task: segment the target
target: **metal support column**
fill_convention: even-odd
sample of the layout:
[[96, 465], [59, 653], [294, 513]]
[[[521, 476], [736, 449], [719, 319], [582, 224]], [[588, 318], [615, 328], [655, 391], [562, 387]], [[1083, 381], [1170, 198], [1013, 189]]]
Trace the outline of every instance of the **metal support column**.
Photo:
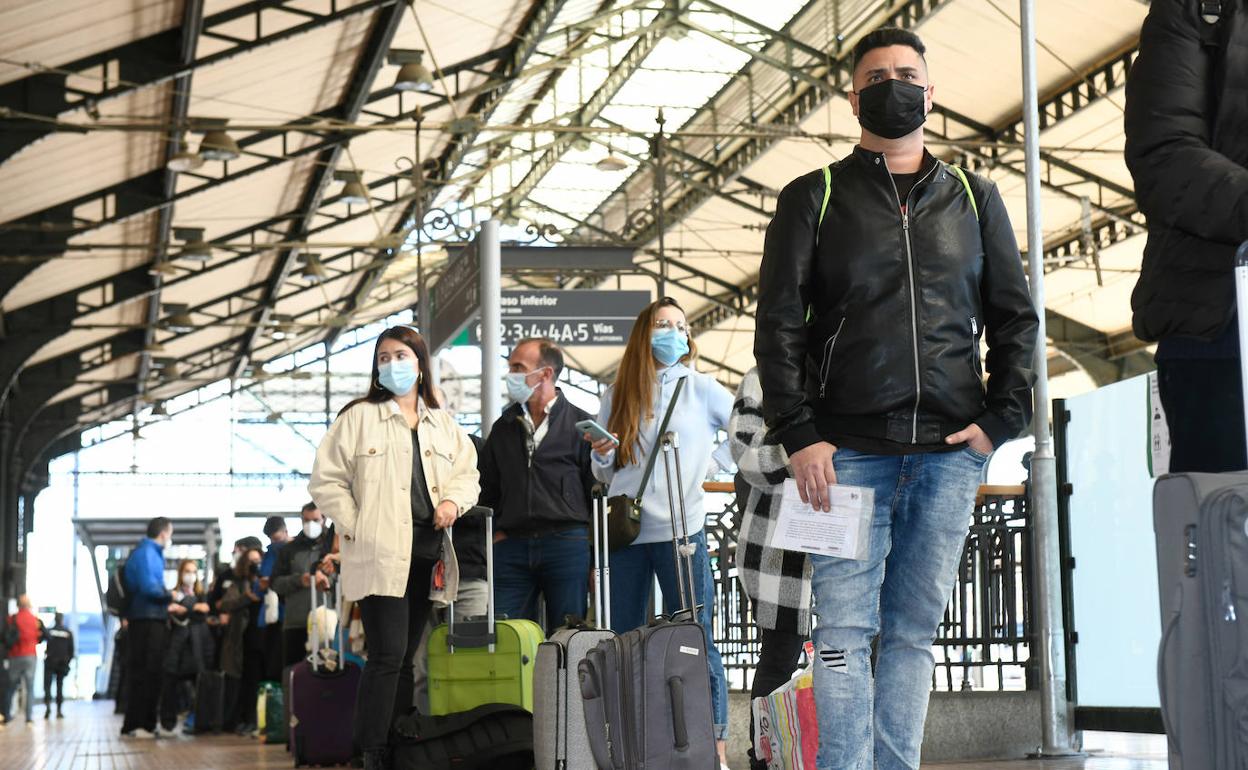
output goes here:
[[478, 241], [478, 251], [480, 263], [480, 288], [482, 369], [481, 376], [481, 437], [486, 438], [493, 423], [500, 416], [501, 354], [501, 341], [499, 332], [501, 325], [501, 252], [498, 220], [492, 219], [482, 223]]
[[[70, 609], [68, 617], [68, 628], [77, 644], [81, 637], [78, 617], [79, 543], [76, 525], [71, 527], [71, 590]], [[80, 451], [74, 451], [74, 460], [73, 522], [80, 518]], [[70, 680], [71, 692], [71, 697], [76, 698], [81, 696], [78, 685], [80, 670], [78, 661], [81, 659], [75, 655], [75, 668], [74, 677]]]
[[1032, 497], [1031, 508], [1036, 557], [1034, 564], [1036, 593], [1037, 625], [1033, 654], [1039, 658], [1042, 702], [1042, 744], [1038, 757], [1075, 756], [1072, 706], [1067, 697], [1064, 625], [1061, 602], [1061, 571], [1055, 458], [1049, 424], [1050, 412], [1047, 369], [1040, 156], [1036, 56], [1035, 0], [1020, 0], [1024, 102], [1028, 245], [1030, 287], [1039, 322], [1036, 344], [1033, 430], [1036, 446], [1031, 462]]

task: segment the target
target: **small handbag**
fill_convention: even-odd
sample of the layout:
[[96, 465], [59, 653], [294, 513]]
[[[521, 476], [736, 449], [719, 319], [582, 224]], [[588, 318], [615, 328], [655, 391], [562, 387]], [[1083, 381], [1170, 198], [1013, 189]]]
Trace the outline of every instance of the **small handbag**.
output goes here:
[[639, 534], [641, 526], [642, 496], [652, 474], [659, 450], [659, 442], [666, 431], [686, 378], [682, 377], [678, 380], [677, 385], [660, 426], [636, 496], [620, 495], [611, 496], [607, 501], [608, 509], [607, 525], [609, 550], [616, 551], [631, 545]]

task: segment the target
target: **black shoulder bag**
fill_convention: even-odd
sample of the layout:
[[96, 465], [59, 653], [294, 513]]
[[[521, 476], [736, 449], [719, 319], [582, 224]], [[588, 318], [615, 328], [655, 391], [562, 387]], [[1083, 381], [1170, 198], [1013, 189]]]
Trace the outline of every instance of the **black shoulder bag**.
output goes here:
[[655, 443], [651, 450], [638, 492], [635, 496], [617, 495], [608, 498], [608, 519], [607, 523], [609, 550], [615, 551], [631, 545], [640, 532], [641, 522], [641, 499], [652, 474], [659, 450], [659, 441], [666, 431], [686, 378], [682, 377], [678, 382], [659, 429]]

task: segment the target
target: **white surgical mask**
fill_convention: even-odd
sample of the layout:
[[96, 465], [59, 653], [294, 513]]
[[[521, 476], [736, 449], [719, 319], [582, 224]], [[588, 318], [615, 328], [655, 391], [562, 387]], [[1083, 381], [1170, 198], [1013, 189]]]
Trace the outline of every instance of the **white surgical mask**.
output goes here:
[[303, 523], [303, 533], [310, 539], [314, 540], [320, 537], [323, 530], [323, 526], [321, 522], [317, 521], [307, 521]]
[[196, 575], [192, 573], [187, 573], [182, 576], [182, 585], [188, 589], [194, 588], [193, 587], [196, 581]]

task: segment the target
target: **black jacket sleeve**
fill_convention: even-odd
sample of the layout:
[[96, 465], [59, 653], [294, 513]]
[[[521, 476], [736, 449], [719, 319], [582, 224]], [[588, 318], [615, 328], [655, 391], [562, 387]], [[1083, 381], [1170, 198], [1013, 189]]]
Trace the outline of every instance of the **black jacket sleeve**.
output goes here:
[[1210, 125], [1216, 108], [1210, 101], [1213, 67], [1210, 55], [1202, 50], [1197, 3], [1189, 0], [1153, 0], [1141, 33], [1140, 50], [1127, 82], [1125, 117], [1125, 159], [1135, 183], [1139, 207], [1149, 220], [1179, 229], [1208, 240], [1235, 246], [1248, 239], [1248, 170], [1212, 148]]
[[500, 472], [496, 454], [496, 450], [502, 437], [502, 433], [506, 430], [503, 424], [505, 418], [501, 418], [495, 422], [489, 436], [482, 445], [478, 460], [481, 489], [478, 500], [479, 505], [491, 508], [497, 513], [498, 504], [500, 499]]
[[814, 410], [806, 395], [807, 332], [805, 318], [814, 254], [817, 220], [823, 192], [822, 169], [798, 178], [785, 187], [778, 197], [775, 215], [767, 229], [760, 272], [756, 318], [755, 355], [763, 393], [764, 414], [768, 427], [777, 433], [790, 455], [821, 440], [814, 423]]
[[980, 223], [985, 253], [981, 290], [988, 352], [986, 357], [987, 381], [986, 411], [973, 421], [989, 436], [995, 448], [1018, 436], [1029, 422], [1033, 407], [1031, 388], [1035, 383], [1034, 360], [1038, 322], [1023, 269], [1020, 254], [1007, 211], [996, 185], [987, 182], [987, 190], [976, 195], [982, 201]]

